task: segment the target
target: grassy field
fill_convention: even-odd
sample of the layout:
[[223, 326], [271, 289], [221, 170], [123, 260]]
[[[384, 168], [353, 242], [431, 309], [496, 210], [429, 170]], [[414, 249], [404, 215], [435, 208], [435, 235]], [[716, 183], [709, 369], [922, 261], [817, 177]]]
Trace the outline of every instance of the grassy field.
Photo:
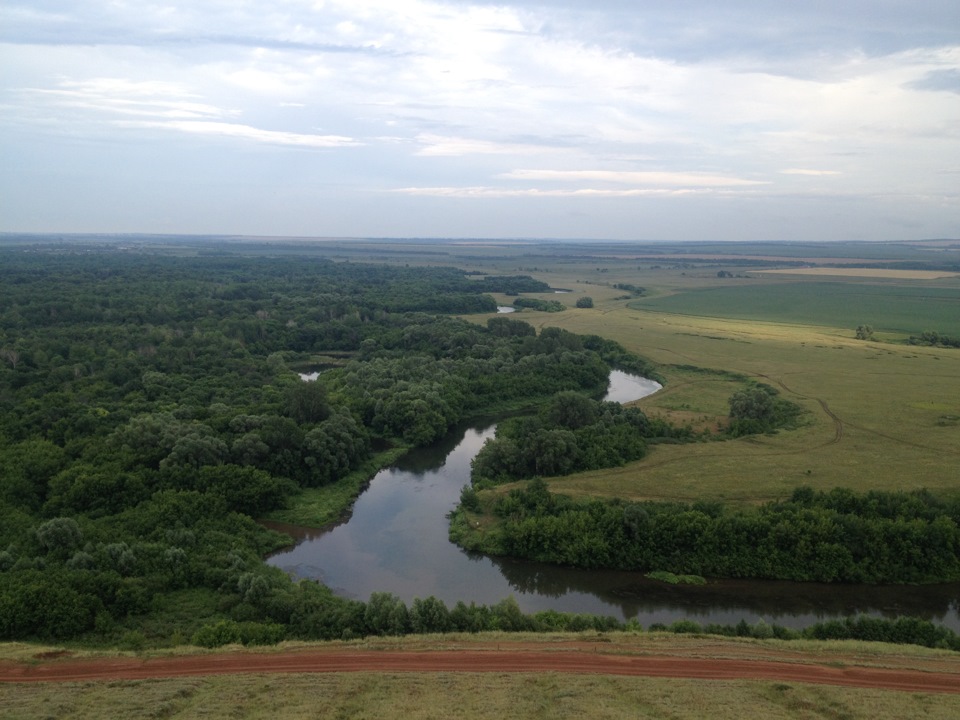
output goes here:
[[[66, 683], [0, 684], [0, 706], [6, 719], [131, 717], [144, 718], [384, 718], [575, 718], [730, 718], [759, 717], [789, 720], [814, 717], [847, 718], [955, 718], [960, 711], [960, 696], [856, 689], [793, 682], [663, 679], [541, 673], [380, 673], [211, 676], [131, 681], [95, 681]], [[571, 641], [595, 647], [596, 651], [611, 655], [666, 654], [678, 657], [763, 660], [837, 667], [875, 667], [956, 672], [956, 657], [943, 651], [849, 642], [784, 642], [650, 634], [613, 633], [602, 636], [533, 636], [495, 635], [377, 639], [349, 644], [363, 650], [426, 650], [484, 646], [564, 652]], [[25, 661], [48, 649], [12, 643], [0, 646], [0, 659]], [[264, 663], [273, 650], [263, 650]], [[109, 660], [110, 655], [85, 653]], [[305, 646], [297, 643], [279, 650]]]
[[[960, 281], [951, 278], [934, 285], [912, 281], [879, 284], [856, 278], [829, 281], [788, 277], [767, 279], [717, 278], [715, 268], [659, 267], [593, 258], [576, 263], [559, 263], [532, 275], [573, 292], [541, 297], [561, 300], [570, 309], [561, 313], [524, 312], [514, 316], [542, 328], [553, 324], [576, 332], [601, 334], [656, 362], [667, 381], [666, 389], [640, 403], [647, 413], [665, 415], [699, 429], [722, 425], [730, 395], [738, 385], [728, 376], [691, 370], [699, 368], [742, 375], [771, 385], [807, 410], [801, 429], [732, 441], [656, 447], [645, 460], [618, 468], [552, 480], [554, 489], [576, 495], [617, 496], [638, 499], [714, 499], [744, 503], [783, 498], [800, 484], [825, 489], [843, 485], [859, 491], [927, 488], [937, 492], [960, 492], [960, 350], [903, 345], [904, 336], [938, 324], [960, 330]], [[853, 330], [861, 321], [886, 328], [877, 317], [897, 317], [888, 326], [903, 326], [899, 332], [876, 332], [877, 342], [856, 341]], [[644, 299], [626, 299], [615, 283], [629, 283], [648, 288]], [[575, 309], [576, 300], [586, 294], [594, 299], [594, 309]]]
[[913, 718], [952, 720], [960, 714], [960, 701], [955, 696], [915, 694], [759, 681], [714, 681], [549, 674], [355, 673], [332, 675], [262, 675], [156, 680], [0, 686], [0, 699], [6, 720], [134, 718], [283, 719], [332, 718], [407, 718], [411, 720], [462, 718], [499, 720], [503, 718], [575, 718], [695, 720], [708, 716], [719, 720], [753, 718], [784, 720], [819, 717], [871, 720]]

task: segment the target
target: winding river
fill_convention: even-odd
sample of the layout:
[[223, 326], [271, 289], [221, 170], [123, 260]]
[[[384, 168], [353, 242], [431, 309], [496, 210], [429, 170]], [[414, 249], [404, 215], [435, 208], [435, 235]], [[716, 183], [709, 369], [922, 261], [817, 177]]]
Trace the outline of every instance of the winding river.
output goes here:
[[[469, 555], [447, 539], [447, 514], [458, 503], [461, 487], [469, 482], [470, 462], [487, 438], [494, 436], [494, 422], [463, 426], [432, 447], [412, 451], [390, 468], [380, 471], [356, 502], [350, 521], [326, 531], [271, 523], [270, 527], [286, 532], [298, 540], [295, 547], [272, 555], [267, 562], [299, 577], [319, 580], [342, 596], [366, 600], [373, 591], [391, 591], [406, 602], [432, 595], [452, 606], [459, 600], [491, 605], [512, 594], [524, 612], [547, 610], [611, 615], [621, 620], [636, 619], [644, 626], [689, 618], [702, 623], [773, 622], [790, 627], [802, 627], [818, 621], [860, 613], [882, 616], [916, 615], [960, 631], [960, 584], [885, 587], [761, 581], [712, 581], [704, 586], [673, 586], [646, 579], [636, 572], [583, 570], [502, 558]], [[660, 390], [656, 382], [613, 371], [607, 399], [624, 403]]]

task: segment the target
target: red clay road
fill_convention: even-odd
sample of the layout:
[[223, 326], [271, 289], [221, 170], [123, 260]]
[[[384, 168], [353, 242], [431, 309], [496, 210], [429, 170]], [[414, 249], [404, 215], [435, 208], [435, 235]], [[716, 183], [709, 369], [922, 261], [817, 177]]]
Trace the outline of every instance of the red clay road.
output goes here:
[[127, 658], [103, 659], [56, 659], [32, 663], [0, 662], [0, 682], [54, 682], [162, 678], [227, 674], [379, 672], [543, 673], [548, 672], [721, 680], [756, 680], [783, 681], [917, 692], [960, 693], [960, 672], [950, 672], [839, 666], [737, 659], [709, 659], [656, 655], [624, 655], [592, 653], [583, 651], [554, 652], [449, 650], [445, 651], [370, 651], [332, 650], [257, 654], [242, 653], [145, 659]]

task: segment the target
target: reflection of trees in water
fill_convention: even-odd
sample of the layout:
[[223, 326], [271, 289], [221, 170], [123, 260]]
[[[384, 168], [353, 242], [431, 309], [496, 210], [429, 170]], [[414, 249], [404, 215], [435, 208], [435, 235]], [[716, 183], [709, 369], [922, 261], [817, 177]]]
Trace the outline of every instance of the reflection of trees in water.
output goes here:
[[[261, 520], [259, 523], [268, 529], [290, 536], [296, 544], [306, 541], [310, 541], [318, 539], [332, 529], [331, 527], [317, 528], [308, 527], [267, 520]], [[283, 548], [269, 554], [268, 557], [286, 552], [289, 548]]]
[[[441, 439], [427, 447], [412, 449], [398, 460], [394, 466], [397, 470], [414, 474], [422, 474], [438, 470], [446, 464], [449, 455], [463, 442], [470, 439], [466, 437], [469, 430], [483, 431], [492, 424], [492, 420], [487, 422], [477, 421], [456, 426]], [[478, 441], [476, 448], [470, 448], [475, 455], [483, 441]], [[469, 475], [463, 478], [464, 483], [469, 482]]]
[[531, 593], [557, 598], [572, 592], [590, 594], [619, 609], [626, 618], [669, 612], [704, 617], [724, 613], [748, 613], [774, 619], [796, 616], [840, 616], [862, 614], [873, 614], [891, 618], [907, 615], [942, 623], [960, 631], [960, 584], [917, 586], [864, 586], [768, 581], [714, 580], [705, 585], [673, 585], [647, 579], [638, 573], [578, 570], [505, 558], [490, 558], [514, 590], [524, 593]]

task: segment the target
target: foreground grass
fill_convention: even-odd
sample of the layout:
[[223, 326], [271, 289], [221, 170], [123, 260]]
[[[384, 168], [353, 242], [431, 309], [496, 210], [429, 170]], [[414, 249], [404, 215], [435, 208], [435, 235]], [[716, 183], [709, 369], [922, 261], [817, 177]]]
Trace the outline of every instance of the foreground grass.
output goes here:
[[[443, 672], [216, 676], [160, 680], [0, 685], [0, 703], [5, 718], [199, 717], [210, 718], [313, 718], [317, 717], [492, 718], [518, 717], [545, 718], [745, 718], [954, 718], [960, 714], [960, 696], [855, 689], [766, 681], [714, 681], [555, 674], [465, 673]], [[538, 636], [496, 635], [378, 639], [353, 644], [363, 649], [408, 650], [486, 647], [568, 651], [572, 641], [585, 650], [614, 654], [671, 654], [693, 657], [761, 659], [814, 664], [956, 670], [956, 654], [914, 648], [850, 642], [792, 643], [648, 634], [609, 634]], [[0, 646], [0, 658], [23, 660], [54, 649], [15, 644]], [[307, 646], [287, 644], [281, 650]]]
[[549, 674], [529, 675], [364, 673], [360, 674], [217, 677], [176, 680], [155, 680], [0, 687], [0, 701], [9, 720], [54, 717], [99, 720], [104, 717], [289, 719], [310, 718], [407, 718], [413, 720], [460, 718], [622, 718], [719, 719], [763, 718], [772, 720], [819, 717], [873, 720], [917, 717], [951, 720], [960, 714], [960, 701], [955, 696], [914, 694], [771, 682], [628, 678]]

